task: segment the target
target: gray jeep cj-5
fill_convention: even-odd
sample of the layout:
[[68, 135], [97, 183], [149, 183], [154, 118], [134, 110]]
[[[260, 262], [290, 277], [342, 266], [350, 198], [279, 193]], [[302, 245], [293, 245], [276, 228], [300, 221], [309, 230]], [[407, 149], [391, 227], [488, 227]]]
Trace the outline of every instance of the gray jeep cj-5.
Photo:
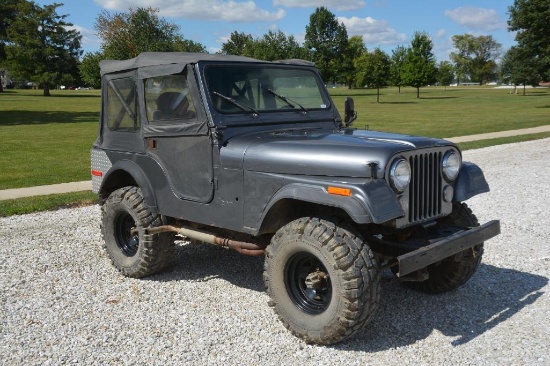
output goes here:
[[456, 289], [470, 279], [481, 262], [484, 241], [500, 233], [499, 220], [481, 225], [463, 201], [490, 189], [479, 167], [463, 161], [457, 145], [445, 140], [350, 128], [356, 116], [351, 97], [346, 99], [344, 120], [340, 116], [314, 64], [299, 59], [268, 62], [243, 57], [184, 53], [144, 53], [131, 60], [101, 62], [103, 88], [99, 133], [91, 151], [93, 191], [98, 193], [102, 217], [101, 229], [106, 250], [115, 267], [127, 277], [147, 276], [167, 268], [173, 256], [175, 233], [194, 242], [211, 243], [249, 255], [265, 255], [264, 281], [271, 305], [285, 326], [295, 335], [311, 343], [328, 344], [347, 339], [369, 323], [379, 302], [380, 272], [389, 270], [408, 287], [429, 293], [439, 293]]

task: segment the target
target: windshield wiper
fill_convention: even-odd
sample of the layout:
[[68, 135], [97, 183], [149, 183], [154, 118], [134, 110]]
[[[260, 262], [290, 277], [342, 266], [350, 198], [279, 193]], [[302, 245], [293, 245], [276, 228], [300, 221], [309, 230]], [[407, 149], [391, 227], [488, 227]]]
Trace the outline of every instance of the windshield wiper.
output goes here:
[[230, 103], [243, 111], [251, 111], [255, 117], [259, 115], [258, 111], [251, 107], [247, 105], [244, 105], [240, 103], [236, 100], [227, 96], [221, 94], [215, 91], [211, 93], [214, 94], [226, 101]]
[[297, 102], [290, 99], [284, 96], [277, 93], [271, 89], [267, 89], [268, 92], [278, 98], [285, 102], [286, 104], [292, 108], [296, 108], [295, 104], [299, 107], [301, 108], [304, 113], [305, 114], [309, 113], [308, 112], [304, 107]]

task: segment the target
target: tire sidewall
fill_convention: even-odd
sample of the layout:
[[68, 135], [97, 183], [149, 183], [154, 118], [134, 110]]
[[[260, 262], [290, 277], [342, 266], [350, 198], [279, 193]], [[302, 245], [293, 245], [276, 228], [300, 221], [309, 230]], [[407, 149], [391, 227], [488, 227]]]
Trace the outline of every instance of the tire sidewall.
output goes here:
[[[137, 268], [143, 255], [143, 244], [145, 239], [143, 234], [142, 225], [140, 219], [135, 211], [130, 205], [126, 198], [116, 202], [109, 197], [104, 206], [104, 212], [102, 216], [102, 223], [105, 247], [115, 266], [125, 273], [133, 273]], [[138, 237], [139, 243], [136, 253], [132, 256], [126, 255], [117, 244], [117, 240], [115, 235], [116, 229], [115, 224], [117, 216], [122, 213], [126, 213], [130, 215], [138, 227], [139, 231]]]
[[[341, 311], [343, 306], [342, 295], [343, 286], [340, 282], [340, 278], [334, 268], [334, 261], [331, 255], [324, 247], [320, 247], [318, 242], [305, 236], [291, 238], [282, 238], [276, 251], [270, 260], [270, 264], [268, 273], [271, 290], [271, 295], [276, 297], [276, 312], [281, 317], [296, 331], [319, 337], [326, 328], [333, 322], [337, 321], [338, 315]], [[286, 266], [293, 255], [301, 252], [310, 253], [319, 259], [323, 264], [328, 273], [331, 282], [332, 290], [332, 294], [329, 306], [326, 310], [319, 314], [309, 314], [299, 309], [290, 297], [285, 281], [285, 274]]]

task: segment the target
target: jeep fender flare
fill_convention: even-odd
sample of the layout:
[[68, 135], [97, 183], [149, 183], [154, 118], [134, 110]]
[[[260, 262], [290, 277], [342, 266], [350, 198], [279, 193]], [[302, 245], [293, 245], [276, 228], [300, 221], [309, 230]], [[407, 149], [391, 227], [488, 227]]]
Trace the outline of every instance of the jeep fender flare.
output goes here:
[[481, 169], [476, 164], [469, 162], [463, 162], [460, 171], [459, 175], [455, 184], [455, 189], [454, 202], [461, 202], [479, 194], [489, 192], [490, 190], [487, 182]]
[[370, 182], [358, 186], [354, 185], [336, 184], [340, 187], [350, 189], [352, 195], [348, 196], [342, 196], [329, 194], [327, 190], [327, 184], [292, 183], [284, 186], [274, 195], [266, 206], [261, 218], [262, 225], [271, 208], [278, 202], [284, 199], [291, 199], [326, 206], [339, 208], [346, 212], [353, 221], [358, 224], [377, 223], [381, 223], [405, 215], [399, 203], [395, 194], [384, 180], [371, 180]]
[[[154, 191], [146, 175], [140, 167], [139, 165], [132, 161], [128, 160], [120, 160], [115, 163], [106, 173], [99, 190], [100, 197], [103, 197], [103, 193], [106, 191], [112, 191], [115, 189], [128, 185], [134, 182], [128, 182], [120, 181], [120, 175], [124, 173], [130, 175], [135, 183], [141, 190], [147, 206], [151, 212], [158, 212], [157, 201]], [[106, 197], [101, 199], [103, 200], [107, 198]]]

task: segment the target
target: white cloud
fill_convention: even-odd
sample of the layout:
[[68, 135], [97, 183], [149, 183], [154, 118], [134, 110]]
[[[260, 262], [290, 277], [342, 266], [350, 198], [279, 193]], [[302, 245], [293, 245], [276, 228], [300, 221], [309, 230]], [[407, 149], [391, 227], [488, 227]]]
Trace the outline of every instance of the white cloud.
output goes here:
[[81, 46], [84, 51], [95, 50], [99, 49], [101, 43], [99, 38], [94, 31], [77, 25], [75, 25], [66, 28], [73, 29], [79, 32], [82, 37], [81, 42]]
[[436, 37], [439, 38], [441, 38], [445, 36], [446, 32], [446, 30], [445, 29], [441, 29], [436, 33]]
[[444, 15], [446, 16], [458, 24], [471, 29], [484, 30], [490, 31], [488, 30], [506, 29], [506, 23], [501, 19], [496, 10], [469, 6], [461, 7], [452, 10], [445, 10]]
[[202, 20], [221, 20], [235, 22], [273, 22], [281, 19], [287, 14], [282, 8], [272, 12], [258, 7], [254, 1], [214, 0], [96, 0], [94, 1], [108, 10], [126, 11], [130, 8], [145, 7], [159, 8], [159, 14], [164, 17], [193, 19]]
[[337, 17], [338, 21], [344, 24], [347, 30], [349, 36], [354, 35], [362, 35], [367, 47], [382, 45], [396, 45], [401, 44], [407, 41], [407, 36], [403, 33], [399, 33], [391, 27], [387, 21], [383, 20], [379, 20], [369, 17], [364, 18], [352, 17], [353, 18]]
[[365, 1], [361, 0], [273, 0], [273, 5], [276, 6], [293, 7], [310, 8], [314, 8], [323, 6], [329, 8], [333, 8], [340, 11], [353, 10], [359, 9], [365, 6]]

